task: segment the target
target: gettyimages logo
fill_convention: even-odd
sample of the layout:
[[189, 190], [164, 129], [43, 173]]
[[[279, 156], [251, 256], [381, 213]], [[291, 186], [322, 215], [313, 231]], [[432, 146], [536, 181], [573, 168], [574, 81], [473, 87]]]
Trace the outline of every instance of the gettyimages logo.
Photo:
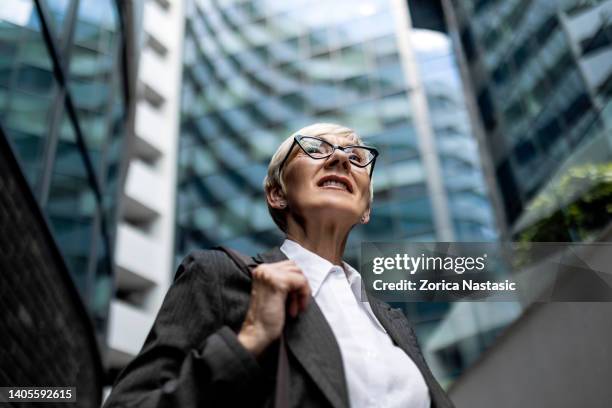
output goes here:
[[401, 242], [363, 242], [360, 269], [365, 291], [382, 300], [391, 302], [504, 301], [612, 301], [612, 243], [547, 243], [543, 242], [517, 243], [511, 242], [495, 243], [435, 242], [419, 243]]
[[377, 257], [373, 259], [373, 265], [372, 272], [375, 274], [381, 274], [387, 270], [400, 270], [408, 272], [412, 275], [420, 271], [452, 271], [458, 274], [462, 274], [467, 271], [483, 271], [486, 266], [487, 253], [477, 257], [469, 256], [456, 256], [458, 257], [447, 256], [443, 257], [439, 256], [426, 256], [424, 253], [417, 257], [411, 256], [405, 253], [403, 254], [397, 254], [393, 257]]

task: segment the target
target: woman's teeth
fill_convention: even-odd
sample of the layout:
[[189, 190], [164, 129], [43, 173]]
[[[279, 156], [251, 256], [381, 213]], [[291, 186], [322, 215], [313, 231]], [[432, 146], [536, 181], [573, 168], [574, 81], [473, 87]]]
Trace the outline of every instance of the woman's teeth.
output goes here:
[[348, 191], [348, 190], [347, 186], [343, 183], [338, 181], [330, 180], [326, 181], [322, 184], [323, 187], [328, 186], [334, 186], [342, 188]]

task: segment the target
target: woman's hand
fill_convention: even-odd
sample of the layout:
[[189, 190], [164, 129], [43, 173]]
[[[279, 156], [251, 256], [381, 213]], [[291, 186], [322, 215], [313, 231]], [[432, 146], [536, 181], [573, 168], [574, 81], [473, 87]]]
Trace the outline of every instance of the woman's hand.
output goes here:
[[270, 344], [280, 336], [285, 322], [287, 299], [289, 295], [288, 311], [293, 318], [307, 307], [311, 294], [309, 285], [300, 268], [291, 260], [273, 263], [261, 264], [252, 271], [253, 280], [250, 303], [245, 320], [238, 335], [238, 339], [244, 347], [256, 356], [260, 355]]

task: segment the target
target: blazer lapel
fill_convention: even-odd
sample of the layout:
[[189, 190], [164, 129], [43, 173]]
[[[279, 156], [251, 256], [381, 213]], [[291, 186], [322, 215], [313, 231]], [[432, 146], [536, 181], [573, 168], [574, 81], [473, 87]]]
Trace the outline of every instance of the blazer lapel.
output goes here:
[[289, 321], [286, 325], [284, 330], [288, 347], [326, 396], [334, 407], [348, 407], [348, 393], [340, 350], [332, 331], [315, 301], [311, 299], [310, 306], [296, 318]]
[[[344, 408], [349, 406], [348, 394], [340, 350], [330, 326], [312, 296], [309, 305], [306, 310], [301, 313], [294, 319], [288, 318], [284, 330], [285, 339], [288, 348], [328, 399], [333, 407]], [[277, 247], [268, 252], [255, 257], [255, 262], [260, 263], [278, 262], [287, 259], [284, 253]]]
[[421, 358], [417, 348], [409, 341], [411, 334], [402, 324], [403, 316], [399, 316], [396, 314], [402, 312], [393, 308], [379, 301], [368, 294], [368, 298], [371, 308], [378, 319], [396, 345], [406, 352], [416, 363]]

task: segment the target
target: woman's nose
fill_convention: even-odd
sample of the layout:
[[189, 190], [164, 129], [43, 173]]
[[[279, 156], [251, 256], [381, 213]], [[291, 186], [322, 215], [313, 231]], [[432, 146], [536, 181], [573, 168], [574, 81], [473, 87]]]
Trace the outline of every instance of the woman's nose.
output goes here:
[[343, 150], [336, 148], [332, 154], [326, 161], [326, 167], [340, 166], [346, 170], [350, 171], [351, 164], [349, 159], [349, 155]]

